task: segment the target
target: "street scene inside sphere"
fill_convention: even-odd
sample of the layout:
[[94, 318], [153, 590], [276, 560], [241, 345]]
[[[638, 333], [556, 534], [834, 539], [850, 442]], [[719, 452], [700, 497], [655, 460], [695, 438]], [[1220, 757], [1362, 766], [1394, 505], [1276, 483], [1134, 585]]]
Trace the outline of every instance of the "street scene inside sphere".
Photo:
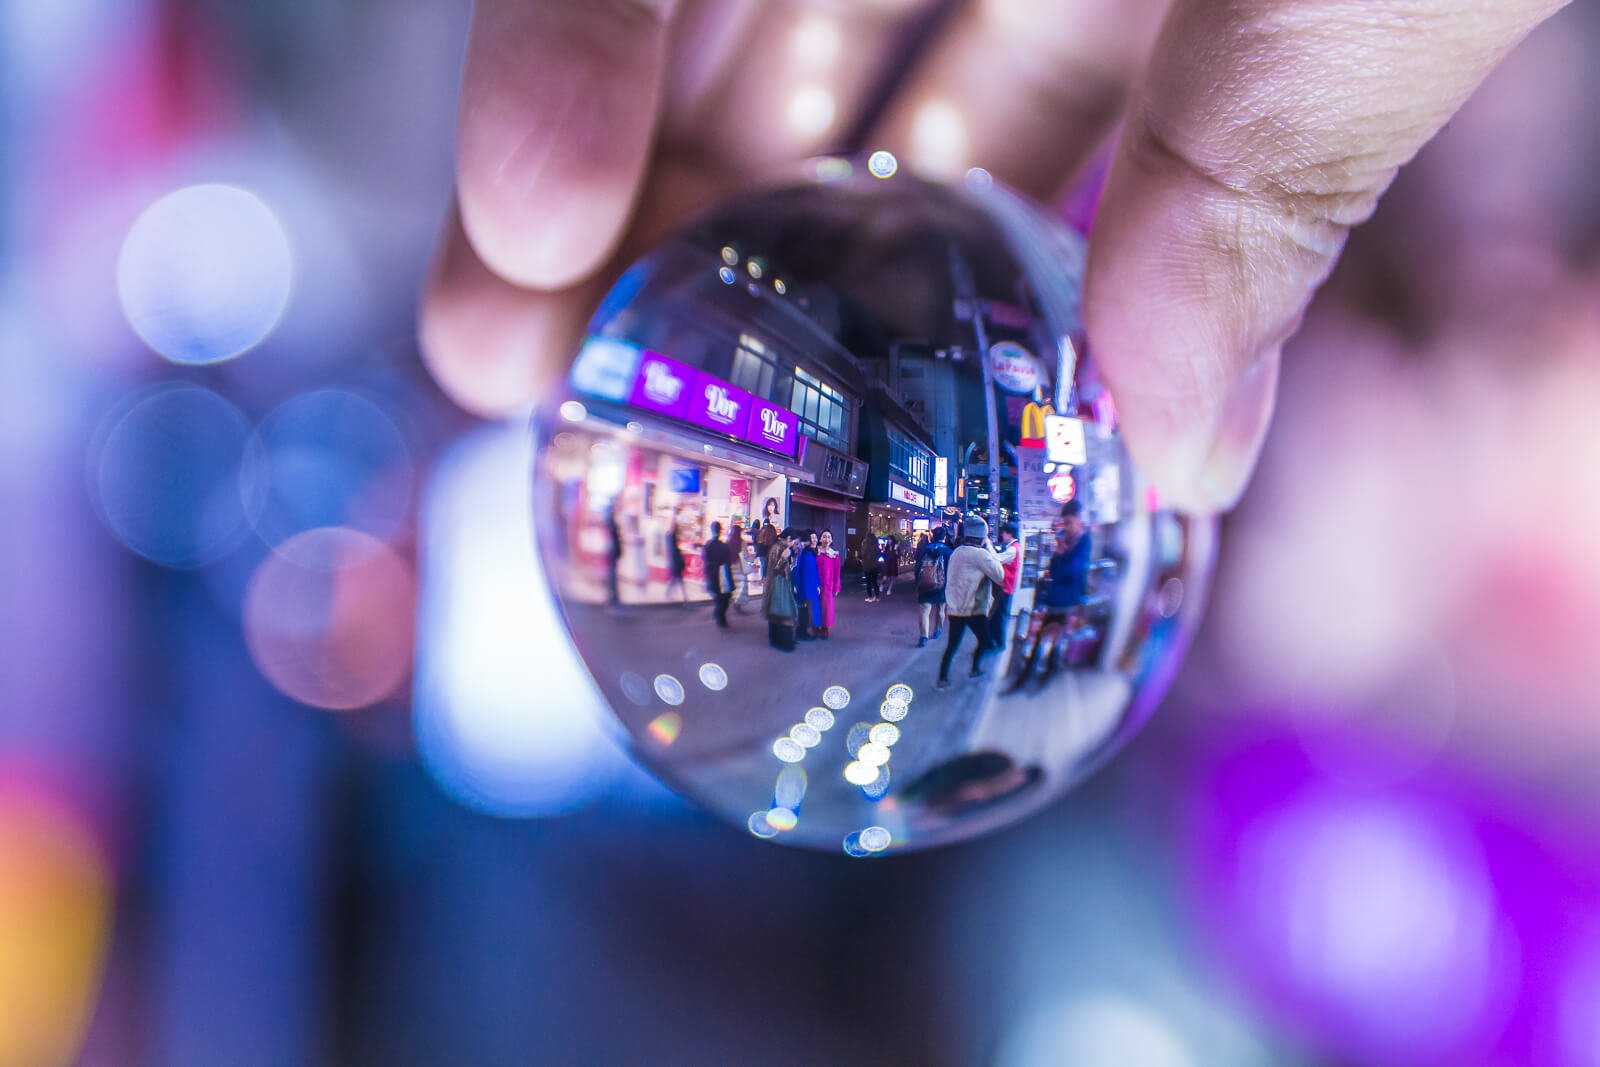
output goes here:
[[597, 311], [562, 392], [542, 414], [535, 504], [545, 568], [582, 657], [646, 765], [711, 809], [762, 837], [862, 854], [959, 839], [1014, 820], [1060, 793], [1118, 747], [1147, 718], [1165, 686], [1202, 595], [1212, 528], [1164, 510], [1128, 461], [1116, 432], [1116, 410], [1085, 357], [1077, 315], [1082, 241], [1012, 193], [978, 178], [955, 186], [876, 176], [845, 160], [820, 160], [809, 179], [720, 207], [628, 270]]

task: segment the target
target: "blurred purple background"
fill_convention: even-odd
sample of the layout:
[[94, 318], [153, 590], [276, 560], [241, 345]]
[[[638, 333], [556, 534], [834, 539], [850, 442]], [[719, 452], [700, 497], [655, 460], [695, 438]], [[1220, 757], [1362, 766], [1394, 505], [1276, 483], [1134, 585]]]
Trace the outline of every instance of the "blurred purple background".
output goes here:
[[695, 1063], [1600, 1065], [1600, 317], [1596, 9], [1580, 2], [1528, 40], [1411, 169], [1351, 248], [1290, 351], [1278, 419], [1253, 491], [1227, 523], [1211, 612], [1177, 688], [1146, 734], [1087, 787], [1027, 824], [967, 847], [868, 863], [773, 848], [700, 815], [629, 766], [607, 739], [576, 663], [543, 653], [553, 622], [533, 583], [523, 427], [473, 423], [430, 384], [414, 349], [415, 298], [447, 203], [465, 0], [269, 5], [236, 0], [0, 1], [0, 761], [0, 1065]]

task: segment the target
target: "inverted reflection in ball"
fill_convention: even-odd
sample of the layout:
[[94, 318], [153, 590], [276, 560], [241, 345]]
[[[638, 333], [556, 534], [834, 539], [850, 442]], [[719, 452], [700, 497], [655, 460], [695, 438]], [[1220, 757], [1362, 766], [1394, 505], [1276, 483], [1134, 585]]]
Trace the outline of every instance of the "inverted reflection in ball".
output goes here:
[[[564, 383], [541, 402], [535, 480], [540, 552], [575, 645], [646, 765], [731, 822], [789, 843], [870, 854], [958, 840], [1013, 822], [1058, 796], [1122, 746], [1149, 716], [1172, 674], [1203, 596], [1213, 545], [1213, 524], [1166, 512], [1128, 458], [1079, 324], [1082, 239], [996, 183], [929, 184], [893, 167], [810, 166], [810, 180], [749, 195], [716, 209], [633, 265], [600, 304]], [[620, 678], [693, 677], [708, 661], [721, 665], [727, 684], [640, 694]], [[773, 802], [774, 779], [803, 763], [811, 772], [803, 806]], [[690, 726], [670, 748], [643, 743], [667, 704]], [[849, 730], [835, 730], [835, 714], [852, 705], [868, 709]], [[743, 285], [721, 277], [742, 265]]]

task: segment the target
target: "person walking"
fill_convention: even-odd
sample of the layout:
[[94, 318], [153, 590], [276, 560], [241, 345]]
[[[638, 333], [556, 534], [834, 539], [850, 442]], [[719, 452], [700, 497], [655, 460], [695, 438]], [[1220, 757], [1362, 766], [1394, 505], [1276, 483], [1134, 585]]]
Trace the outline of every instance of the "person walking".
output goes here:
[[784, 535], [775, 539], [765, 567], [763, 601], [763, 612], [768, 620], [769, 643], [779, 650], [791, 652], [795, 650], [797, 609], [791, 578], [795, 557], [792, 531], [785, 530]]
[[742, 600], [749, 594], [744, 579], [743, 569], [747, 540], [743, 534], [743, 528], [740, 523], [734, 522], [730, 524], [727, 540], [730, 573], [732, 580], [730, 603], [737, 611], [743, 612]]
[[703, 549], [706, 585], [713, 602], [713, 615], [716, 626], [721, 629], [728, 629], [727, 613], [735, 588], [732, 567], [734, 557], [729, 544], [721, 540], [721, 522], [712, 521], [710, 529], [711, 537]]
[[815, 640], [820, 626], [820, 574], [817, 557], [815, 532], [806, 529], [797, 536], [796, 560], [793, 572], [795, 597], [797, 602], [797, 640], [804, 641]]
[[606, 521], [608, 548], [607, 579], [607, 604], [614, 609], [619, 609], [621, 605], [619, 583], [620, 560], [623, 554], [623, 539], [614, 504], [607, 510]]
[[1015, 526], [1006, 522], [999, 527], [999, 546], [997, 554], [1004, 570], [1004, 578], [994, 596], [989, 615], [989, 637], [991, 645], [996, 651], [1005, 647], [1010, 621], [1012, 603], [1022, 563], [1022, 546]]
[[870, 533], [862, 538], [860, 550], [866, 593], [865, 602], [874, 603], [879, 599], [881, 591], [880, 584], [883, 563], [882, 542], [875, 536]]
[[676, 518], [671, 522], [667, 535], [667, 550], [669, 577], [665, 592], [669, 597], [674, 585], [679, 592], [683, 606], [687, 606], [688, 600], [684, 579], [686, 567], [686, 560], [679, 539], [679, 530]]
[[820, 634], [825, 639], [830, 638], [835, 620], [835, 601], [842, 588], [842, 559], [833, 546], [831, 531], [825, 530], [820, 534], [817, 560], [820, 582]]
[[961, 541], [948, 560], [946, 591], [949, 633], [941, 662], [936, 688], [949, 688], [948, 671], [966, 631], [971, 629], [976, 643], [969, 677], [981, 676], [981, 657], [990, 648], [988, 615], [991, 597], [991, 583], [998, 585], [1004, 581], [1004, 568], [988, 538], [987, 521], [974, 514], [963, 521]]
[[900, 556], [900, 547], [897, 536], [891, 534], [886, 537], [883, 552], [883, 587], [882, 596], [887, 597], [892, 595], [892, 591], [899, 574], [901, 561]]
[[922, 547], [915, 559], [913, 570], [919, 606], [919, 636], [918, 647], [925, 647], [929, 640], [938, 638], [943, 630], [946, 599], [947, 566], [950, 552], [945, 542], [945, 535], [942, 529], [933, 534], [932, 539]]

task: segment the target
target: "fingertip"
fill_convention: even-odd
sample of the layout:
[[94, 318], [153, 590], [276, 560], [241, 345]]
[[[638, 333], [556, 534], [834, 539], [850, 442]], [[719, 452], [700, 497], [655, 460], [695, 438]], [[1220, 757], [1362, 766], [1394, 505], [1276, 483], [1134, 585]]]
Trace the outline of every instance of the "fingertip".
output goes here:
[[582, 191], [555, 191], [541, 208], [532, 202], [540, 196], [539, 182], [530, 185], [528, 203], [508, 204], [504, 197], [478, 187], [464, 177], [461, 181], [461, 220], [464, 233], [482, 261], [505, 280], [525, 289], [559, 290], [592, 274], [616, 251], [629, 216], [620, 203], [631, 209], [636, 193], [632, 179], [617, 181], [615, 175], [597, 174]]
[[464, 228], [482, 261], [504, 278], [526, 288], [559, 289], [589, 275], [613, 253], [630, 218], [652, 145], [662, 89], [667, 10], [663, 6], [622, 0], [581, 4], [530, 4], [522, 0], [479, 0], [469, 39], [460, 106], [457, 177]]
[[419, 340], [424, 363], [443, 391], [460, 407], [480, 417], [499, 418], [528, 407], [559, 374], [566, 355], [574, 350], [582, 325], [584, 304], [590, 297], [589, 286], [553, 292], [524, 290], [510, 284], [482, 262], [467, 239], [458, 216], [452, 213], [419, 309]]

